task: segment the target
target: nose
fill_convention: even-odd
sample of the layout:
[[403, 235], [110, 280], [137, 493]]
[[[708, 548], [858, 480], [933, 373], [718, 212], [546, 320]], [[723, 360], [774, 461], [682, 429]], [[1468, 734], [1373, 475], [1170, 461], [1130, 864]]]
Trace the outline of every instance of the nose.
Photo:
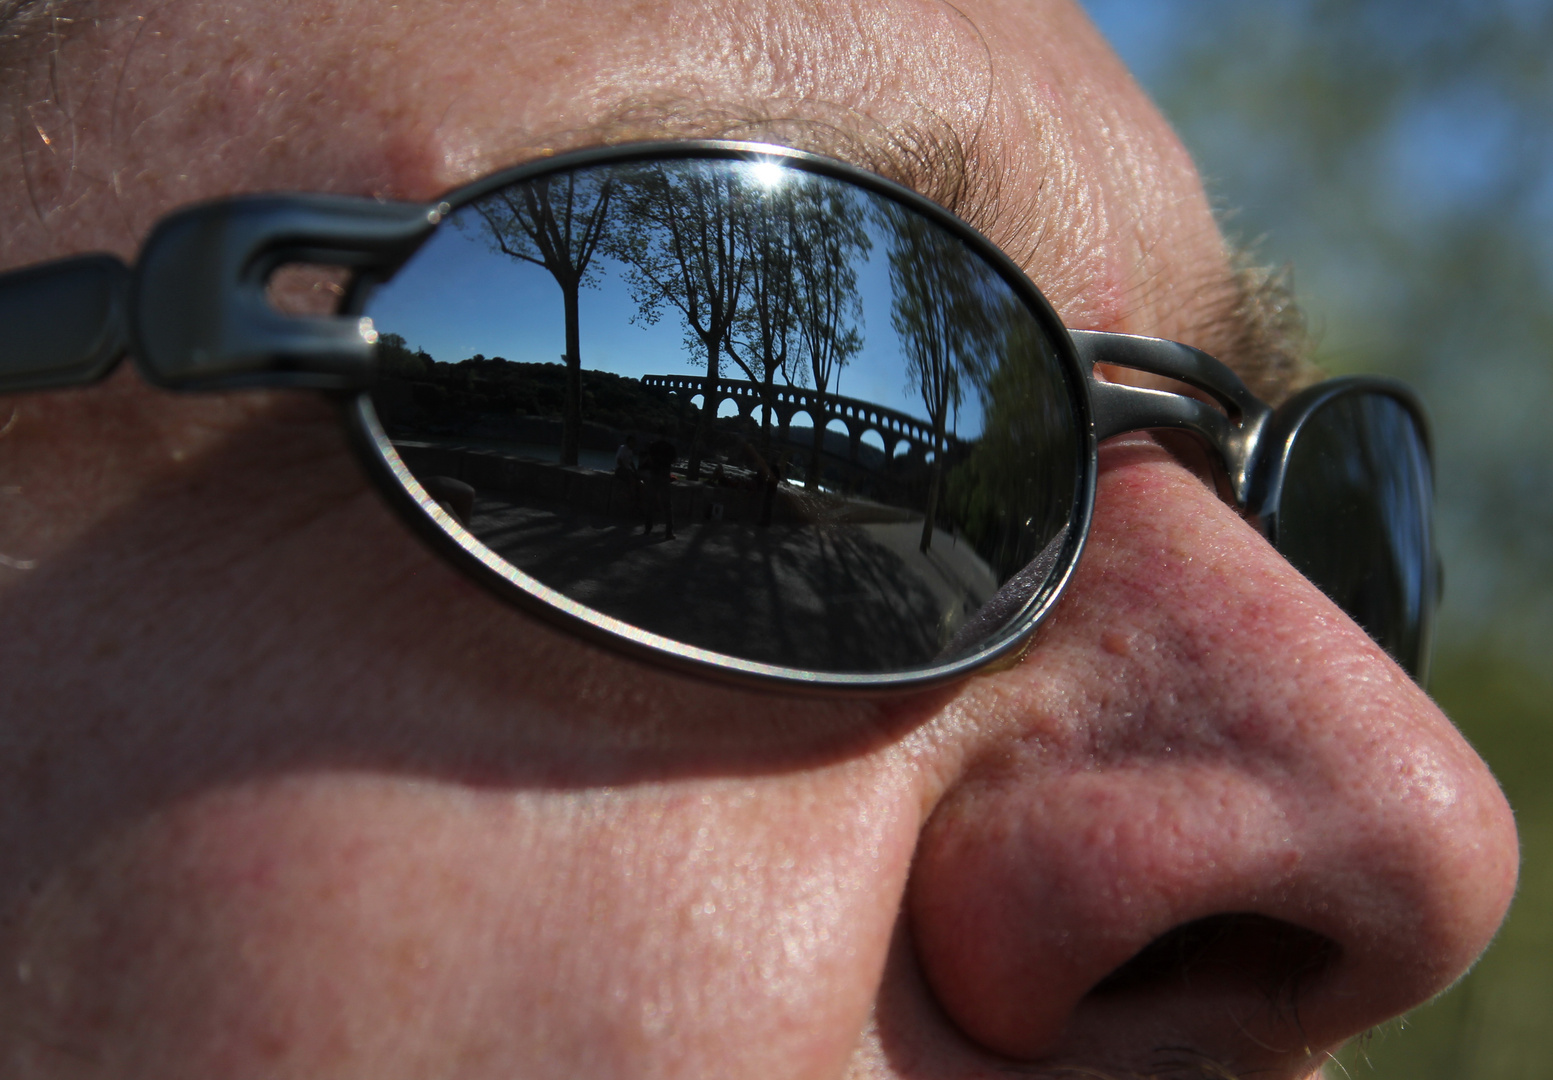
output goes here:
[[994, 726], [937, 804], [921, 837], [908, 898], [911, 933], [926, 977], [945, 1011], [973, 1040], [1010, 1058], [1147, 1075], [1305, 1075], [1339, 1042], [1441, 991], [1471, 963], [1497, 929], [1514, 888], [1518, 855], [1511, 813], [1488, 770], [1431, 701], [1353, 624], [1199, 481], [1148, 439], [1105, 446], [1092, 538], [1070, 592], [1021, 667], [976, 687]]

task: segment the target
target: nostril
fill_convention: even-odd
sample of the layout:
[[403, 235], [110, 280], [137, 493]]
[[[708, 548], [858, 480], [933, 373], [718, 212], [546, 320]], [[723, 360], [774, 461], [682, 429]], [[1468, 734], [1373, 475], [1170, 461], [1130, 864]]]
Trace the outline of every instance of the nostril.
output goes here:
[[1114, 999], [1135, 995], [1188, 992], [1193, 994], [1252, 993], [1271, 1002], [1291, 1005], [1339, 961], [1342, 949], [1333, 939], [1283, 920], [1254, 913], [1231, 913], [1209, 916], [1184, 923], [1162, 934], [1096, 984], [1086, 996], [1091, 999]]

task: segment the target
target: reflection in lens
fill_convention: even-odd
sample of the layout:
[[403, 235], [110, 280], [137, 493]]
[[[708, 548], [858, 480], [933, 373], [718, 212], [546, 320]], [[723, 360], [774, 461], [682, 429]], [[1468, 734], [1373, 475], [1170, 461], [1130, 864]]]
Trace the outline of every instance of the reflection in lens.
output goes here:
[[1276, 533], [1278, 550], [1336, 602], [1416, 677], [1423, 662], [1436, 573], [1431, 535], [1432, 477], [1426, 450], [1410, 412], [1394, 398], [1376, 393], [1347, 393], [1321, 406], [1303, 425], [1290, 452], [1277, 517]]
[[1072, 401], [1077, 390], [1034, 311], [969, 244], [926, 216], [859, 186], [768, 160], [699, 159], [636, 162], [575, 169], [512, 184], [456, 210], [407, 264], [368, 298], [364, 311], [379, 329], [380, 378], [373, 404], [400, 458], [428, 491], [474, 489], [467, 529], [514, 568], [586, 606], [673, 640], [750, 661], [831, 672], [901, 672], [945, 662], [993, 643], [1056, 572], [1083, 466]]

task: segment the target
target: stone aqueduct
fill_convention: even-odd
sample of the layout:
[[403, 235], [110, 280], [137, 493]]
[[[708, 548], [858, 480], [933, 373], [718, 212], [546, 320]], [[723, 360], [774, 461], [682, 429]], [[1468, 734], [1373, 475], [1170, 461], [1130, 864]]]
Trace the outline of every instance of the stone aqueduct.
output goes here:
[[[734, 401], [740, 416], [753, 421], [756, 408], [767, 403], [777, 420], [781, 438], [786, 441], [790, 422], [797, 413], [805, 411], [816, 425], [823, 428], [838, 419], [847, 430], [850, 462], [859, 465], [859, 450], [864, 434], [873, 430], [883, 442], [886, 462], [895, 460], [899, 446], [906, 445], [906, 457], [924, 462], [930, 452], [956, 447], [959, 440], [947, 435], [944, 447], [937, 446], [932, 428], [909, 415], [865, 401], [788, 385], [772, 385], [769, 403], [762, 383], [721, 379], [714, 382], [709, 395], [715, 399], [704, 405], [715, 412], [724, 400]], [[686, 404], [695, 396], [708, 397], [708, 380], [703, 376], [645, 375], [640, 379], [644, 386], [676, 394]]]

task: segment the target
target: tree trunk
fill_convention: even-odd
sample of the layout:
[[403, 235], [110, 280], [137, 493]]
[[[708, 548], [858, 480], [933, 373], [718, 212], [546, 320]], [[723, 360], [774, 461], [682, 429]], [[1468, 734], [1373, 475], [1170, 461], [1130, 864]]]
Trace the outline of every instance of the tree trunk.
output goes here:
[[708, 444], [713, 420], [719, 403], [717, 399], [716, 388], [720, 372], [720, 357], [715, 337], [708, 345], [708, 368], [703, 387], [703, 402], [690, 449], [686, 478], [693, 483], [698, 480], [704, 449]]
[[560, 460], [562, 465], [578, 465], [582, 421], [581, 404], [579, 305], [579, 283], [562, 284], [566, 346], [561, 449]]
[[766, 370], [766, 377], [762, 397], [762, 421], [761, 440], [759, 452], [768, 467], [772, 467], [771, 438], [771, 416], [774, 400], [774, 391], [771, 367], [768, 359]]
[[930, 546], [935, 524], [937, 506], [940, 496], [943, 468], [944, 446], [945, 442], [942, 424], [942, 410], [939, 423], [935, 424], [934, 437], [933, 461], [923, 528], [919, 548], [925, 554]]
[[819, 403], [811, 412], [811, 418], [814, 425], [813, 436], [808, 471], [807, 486], [811, 491], [818, 492], [820, 488], [821, 458], [828, 414], [824, 407], [824, 391], [818, 391], [816, 395]]

